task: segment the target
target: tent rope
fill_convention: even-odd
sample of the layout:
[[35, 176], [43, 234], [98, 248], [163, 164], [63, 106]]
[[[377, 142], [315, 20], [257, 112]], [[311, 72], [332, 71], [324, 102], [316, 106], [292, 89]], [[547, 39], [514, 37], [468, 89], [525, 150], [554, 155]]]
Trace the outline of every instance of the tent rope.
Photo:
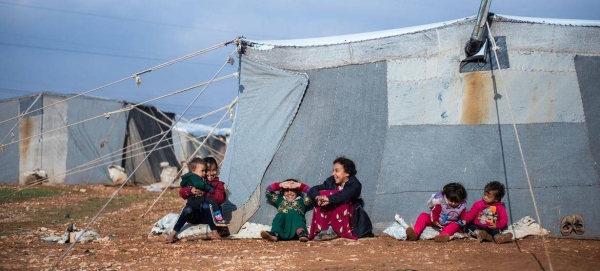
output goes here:
[[[120, 115], [120, 112], [114, 119], [108, 132], [104, 139], [102, 140], [100, 145], [101, 147], [99, 155], [105, 150], [104, 146], [109, 139], [111, 134]], [[100, 161], [99, 159], [98, 161], [95, 166], [94, 166], [90, 172], [90, 173], [86, 182], [86, 184], [90, 184], [89, 183], [93, 174], [97, 168]]]
[[198, 120], [200, 120], [204, 118], [215, 114], [219, 112], [227, 109], [229, 114], [230, 112], [233, 104], [237, 103], [238, 97], [236, 97], [236, 98], [232, 103], [232, 105], [228, 105], [215, 110], [207, 113], [198, 117], [188, 120], [188, 123], [194, 122]]
[[156, 100], [171, 96], [203, 86], [205, 86], [213, 82], [220, 81], [228, 78], [235, 77], [235, 73], [225, 76], [209, 81], [205, 82], [177, 91], [155, 98], [140, 103], [134, 104], [136, 105], [130, 104], [129, 106], [116, 110], [104, 113], [100, 115], [96, 116], [77, 122], [63, 126], [47, 131], [25, 138], [20, 139], [9, 143], [0, 145], [0, 148], [7, 146], [26, 140], [36, 137], [62, 129], [67, 128], [71, 126], [76, 125], [102, 117], [109, 118], [113, 114], [132, 110], [134, 108]]
[[229, 78], [236, 77], [237, 73], [233, 73], [228, 75], [224, 76], [205, 82], [185, 88], [180, 90], [157, 97], [143, 102], [138, 103], [137, 102], [135, 106], [144, 105], [154, 101], [168, 97], [185, 92], [190, 90], [210, 84], [214, 82], [218, 82]]
[[[512, 123], [512, 125], [516, 138], [518, 147], [529, 188], [530, 194], [533, 202], [534, 208], [540, 229], [542, 229], [542, 223], [538, 209], [530, 178], [523, 151], [519, 134], [517, 129], [513, 111], [511, 105], [509, 96], [504, 83], [502, 84], [502, 88], [504, 92], [506, 99]], [[492, 34], [491, 29], [487, 21], [486, 20], [486, 24], [488, 31], [488, 35], [493, 47], [492, 50], [494, 54], [498, 68], [499, 74], [502, 81], [505, 82], [502, 71], [500, 62], [497, 53], [498, 47]], [[544, 235], [541, 235], [542, 239], [542, 243], [544, 247], [549, 266], [551, 271], [553, 270], [551, 261]]]
[[[99, 166], [103, 166], [113, 164], [125, 160], [122, 157], [115, 160], [111, 160], [95, 166], [89, 167], [85, 167], [90, 165], [101, 161], [107, 159], [121, 156], [122, 152], [128, 147], [117, 150], [114, 152], [98, 158], [94, 160], [89, 161], [78, 166], [72, 168], [61, 173], [56, 174], [51, 177], [45, 178], [29, 184], [13, 192], [2, 195], [0, 197], [4, 198], [15, 194], [23, 190], [25, 190], [46, 181], [51, 181], [56, 179], [61, 176], [66, 176], [77, 173], [89, 170], [94, 167]], [[162, 135], [162, 133], [156, 135], [139, 142], [137, 142], [128, 146], [129, 147], [136, 145], [142, 144], [143, 142]], [[130, 151], [134, 151], [144, 149], [152, 144], [142, 145], [133, 149], [130, 149]], [[203, 146], [213, 154], [222, 154], [209, 146]], [[159, 150], [178, 145], [184, 142], [180, 142], [158, 148], [155, 150]], [[187, 135], [185, 136], [195, 140], [198, 144], [202, 144], [194, 138]], [[142, 153], [130, 156], [131, 157], [137, 157], [143, 155]], [[215, 138], [222, 140], [217, 137], [212, 137]], [[146, 112], [140, 111], [144, 113]]]
[[18, 125], [25, 115], [27, 115], [29, 111], [34, 105], [42, 96], [42, 92], [40, 92], [37, 97], [25, 111], [21, 114], [19, 114], [19, 118], [18, 120], [8, 132], [2, 140], [1, 142], [0, 140], [0, 146], [2, 149], [4, 145], [2, 144], [9, 134], [13, 133], [16, 126]]
[[[35, 112], [60, 103], [65, 102], [70, 100], [90, 93], [122, 82], [132, 78], [136, 78], [136, 83], [139, 79], [139, 75], [140, 75], [163, 68], [182, 61], [208, 52], [228, 45], [237, 41], [240, 38], [236, 38], [236, 39], [218, 44], [208, 48], [195, 52], [167, 62], [153, 67], [130, 76], [126, 77], [105, 85], [98, 87], [76, 95], [67, 98], [56, 102], [33, 111], [31, 112]], [[16, 116], [2, 121], [0, 121], [0, 124], [4, 123], [11, 120], [18, 118], [18, 116]]]
[[[141, 113], [145, 114], [150, 118], [165, 126], [169, 126], [170, 125], [152, 115], [149, 114], [143, 111], [138, 109]], [[184, 137], [188, 140], [193, 142], [191, 143], [202, 144], [197, 138], [186, 133], [183, 133]], [[212, 154], [220, 154], [219, 152], [209, 146], [203, 146]], [[211, 135], [206, 135], [206, 137], [211, 137], [221, 142], [226, 142], [219, 137]], [[156, 110], [160, 113], [165, 117], [171, 121], [175, 121], [174, 120], [165, 115], [162, 111], [158, 110]], [[177, 144], [173, 143], [175, 144], [171, 144], [168, 146], [174, 146]], [[176, 145], [182, 144], [185, 142], [180, 142]]]
[[[45, 178], [31, 183], [17, 190], [0, 196], [2, 198], [10, 196], [39, 184], [40, 184], [46, 181], [50, 182], [62, 176], [66, 176], [86, 171], [94, 168], [95, 167], [103, 166], [113, 164], [125, 160], [125, 158], [120, 158], [92, 166], [91, 165], [102, 160], [110, 158], [111, 157], [103, 157], [90, 161], [76, 167], [74, 167], [61, 173], [56, 174], [51, 177]], [[151, 143], [134, 149], [130, 150], [133, 151], [145, 148], [149, 146], [154, 143]], [[174, 144], [158, 148], [155, 150], [161, 150], [172, 146], [176, 144]], [[114, 157], [121, 156], [121, 152], [123, 149], [116, 151], [120, 153], [111, 156]], [[132, 155], [128, 157], [139, 157], [140, 156], [145, 154], [143, 153]]]
[[[142, 160], [130, 174], [123, 183], [113, 194], [106, 203], [100, 210], [91, 220], [83, 230], [84, 234], [106, 208], [108, 205], [120, 191], [129, 181], [134, 174], [142, 165], [148, 158], [156, 149], [159, 145], [166, 137], [169, 131], [180, 121], [181, 117], [180, 116], [164, 135], [160, 139], [149, 152], [145, 156]], [[81, 234], [65, 251], [60, 257], [57, 261], [53, 267], [54, 271], [58, 265], [71, 250], [83, 234]], [[210, 83], [202, 89], [185, 109], [182, 114], [182, 117], [186, 113], [199, 98], [210, 84]], [[227, 63], [226, 61], [211, 79], [211, 83], [215, 79], [217, 75], [221, 72]], [[231, 55], [237, 52], [237, 47]]]
[[[182, 167], [177, 173], [175, 178], [172, 179], [169, 183], [163, 190], [146, 212], [141, 215], [140, 217], [144, 217], [154, 206], [168, 189], [174, 181], [180, 178], [182, 172], [183, 172], [184, 168]], [[202, 147], [207, 141], [212, 134], [216, 129], [219, 126], [217, 125], [213, 127], [213, 128], [205, 138], [203, 141], [196, 149], [188, 158], [186, 161], [186, 164], [190, 164], [189, 163], [194, 156], [199, 152]], [[218, 124], [220, 124], [223, 120], [228, 114], [228, 112], [226, 112], [221, 118]], [[229, 106], [233, 106], [233, 102], [232, 104]]]

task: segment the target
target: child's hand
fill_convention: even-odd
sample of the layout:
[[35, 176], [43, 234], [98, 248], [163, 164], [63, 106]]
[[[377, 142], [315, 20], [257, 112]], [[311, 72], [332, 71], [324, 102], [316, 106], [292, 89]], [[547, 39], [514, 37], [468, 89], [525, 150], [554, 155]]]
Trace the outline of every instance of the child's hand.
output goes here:
[[191, 192], [191, 193], [195, 195], [200, 196], [204, 194], [204, 192], [199, 189], [198, 189], [194, 187], [192, 187]]
[[491, 222], [489, 226], [487, 227], [491, 229], [496, 229], [496, 223], [495, 222]]
[[440, 222], [436, 222], [433, 224], [437, 227], [442, 228], [445, 227], [439, 223]]
[[322, 206], [327, 206], [325, 205], [329, 204], [329, 200], [328, 197], [324, 196], [321, 197], [323, 198], [319, 201], [319, 205]]
[[315, 199], [317, 201], [317, 205], [319, 206], [323, 206], [327, 204], [329, 201], [327, 197], [323, 195], [318, 195], [320, 196], [316, 196]]

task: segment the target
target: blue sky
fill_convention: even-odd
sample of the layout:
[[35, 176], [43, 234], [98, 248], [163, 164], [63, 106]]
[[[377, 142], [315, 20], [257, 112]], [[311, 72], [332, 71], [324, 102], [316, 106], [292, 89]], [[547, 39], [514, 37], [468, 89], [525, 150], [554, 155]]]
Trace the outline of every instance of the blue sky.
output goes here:
[[[415, 26], [475, 16], [480, 6], [480, 0], [429, 1], [425, 0], [385, 1], [334, 1], [178, 1], [139, 0], [125, 1], [107, 0], [103, 1], [41, 0], [22, 1], [0, 0], [0, 99], [32, 94], [41, 91], [78, 94], [110, 83], [184, 55], [242, 36], [254, 40], [295, 39], [351, 34]], [[142, 84], [138, 87], [132, 79], [89, 95], [138, 103], [210, 80], [236, 48], [231, 45], [142, 76]], [[600, 0], [497, 0], [492, 2], [490, 11], [498, 14], [529, 17], [600, 20]], [[230, 103], [237, 94], [237, 79], [228, 80], [210, 85], [184, 117], [193, 118]], [[181, 114], [202, 88], [151, 103], [162, 110]], [[227, 75], [237, 71], [237, 65], [227, 65], [218, 76]], [[218, 121], [217, 116], [198, 122], [211, 125]], [[232, 123], [224, 123], [223, 127], [229, 127]]]

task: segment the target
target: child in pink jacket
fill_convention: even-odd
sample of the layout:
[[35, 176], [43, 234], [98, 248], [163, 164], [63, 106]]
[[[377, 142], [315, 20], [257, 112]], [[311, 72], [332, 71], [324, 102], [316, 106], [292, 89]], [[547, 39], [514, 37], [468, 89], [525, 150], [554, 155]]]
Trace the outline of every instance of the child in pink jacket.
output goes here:
[[492, 241], [498, 244], [503, 243], [511, 242], [513, 237], [512, 233], [501, 234], [501, 231], [507, 226], [508, 218], [506, 210], [501, 201], [505, 193], [505, 189], [503, 184], [496, 181], [492, 181], [485, 186], [483, 195], [481, 200], [475, 202], [464, 218], [461, 222], [468, 225], [468, 231], [471, 236], [477, 238], [480, 242], [484, 241]]

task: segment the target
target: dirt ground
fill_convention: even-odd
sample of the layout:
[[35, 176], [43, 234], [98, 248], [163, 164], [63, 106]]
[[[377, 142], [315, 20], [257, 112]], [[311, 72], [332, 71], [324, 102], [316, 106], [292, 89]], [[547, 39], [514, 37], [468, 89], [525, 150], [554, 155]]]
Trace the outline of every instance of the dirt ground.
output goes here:
[[[113, 201], [109, 204], [90, 229], [99, 233], [101, 237], [114, 236], [104, 241], [89, 243], [77, 243], [58, 265], [55, 270], [447, 270], [598, 270], [600, 266], [600, 241], [550, 238], [546, 238], [547, 255], [541, 238], [530, 238], [507, 244], [479, 243], [475, 240], [457, 240], [442, 244], [431, 241], [406, 242], [383, 236], [355, 241], [341, 240], [301, 243], [296, 241], [269, 243], [259, 239], [229, 239], [208, 241], [198, 240], [183, 240], [174, 244], [164, 244], [162, 236], [146, 236], [153, 224], [167, 213], [177, 213], [185, 202], [177, 196], [175, 190], [168, 192], [144, 218], [140, 217], [154, 201], [158, 194], [138, 187], [125, 187]], [[46, 244], [39, 239], [51, 235], [61, 235], [71, 222], [78, 228], [84, 228], [118, 188], [98, 186], [38, 186], [17, 192], [18, 186], [0, 186], [0, 270], [51, 270], [70, 245]]]

